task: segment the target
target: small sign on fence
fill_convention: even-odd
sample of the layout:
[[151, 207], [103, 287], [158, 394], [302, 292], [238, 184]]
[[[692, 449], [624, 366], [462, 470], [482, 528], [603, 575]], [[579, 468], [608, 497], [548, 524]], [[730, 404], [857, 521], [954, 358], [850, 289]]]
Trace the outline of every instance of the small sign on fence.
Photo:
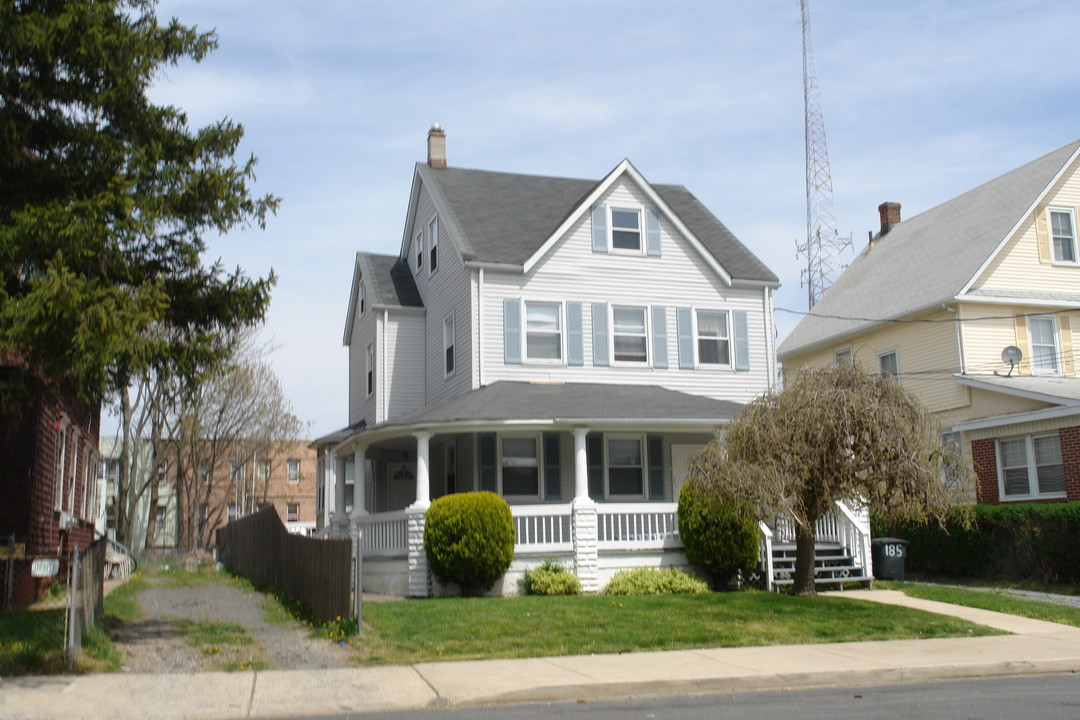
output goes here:
[[60, 559], [34, 559], [31, 565], [31, 576], [36, 578], [41, 577], [53, 577], [59, 574], [60, 563]]

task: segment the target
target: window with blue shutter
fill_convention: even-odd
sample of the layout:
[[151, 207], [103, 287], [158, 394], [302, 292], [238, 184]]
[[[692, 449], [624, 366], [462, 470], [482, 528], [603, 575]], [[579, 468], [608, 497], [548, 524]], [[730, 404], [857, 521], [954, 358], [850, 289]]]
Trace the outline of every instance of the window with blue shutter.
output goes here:
[[666, 308], [661, 306], [652, 306], [651, 311], [652, 321], [651, 325], [652, 343], [652, 352], [653, 368], [668, 368], [668, 360], [666, 320]]
[[505, 298], [504, 303], [504, 363], [509, 364], [521, 364], [521, 304], [519, 298]]
[[561, 500], [561, 467], [560, 438], [557, 433], [544, 433], [543, 438], [544, 466], [544, 478], [545, 500]]
[[586, 438], [587, 472], [589, 496], [595, 500], [604, 500], [604, 472], [603, 449], [603, 434], [589, 434]]
[[732, 312], [733, 328], [734, 332], [735, 364], [736, 371], [746, 371], [750, 370], [749, 359], [748, 316], [747, 311], [737, 310]]
[[595, 252], [608, 253], [607, 209], [605, 205], [597, 205], [592, 207], [591, 211], [592, 227], [592, 250]]
[[478, 446], [480, 485], [480, 491], [498, 492], [496, 435], [492, 433], [478, 434]]
[[679, 366], [683, 369], [694, 369], [694, 343], [691, 308], [685, 307], [676, 308]]
[[661, 437], [655, 436], [649, 436], [647, 441], [648, 447], [649, 485], [649, 500], [664, 500], [663, 442]]
[[660, 214], [659, 210], [651, 208], [647, 208], [645, 212], [646, 222], [646, 254], [649, 256], [661, 256], [661, 245]]
[[593, 366], [606, 366], [610, 365], [608, 334], [608, 308], [607, 303], [591, 303], [592, 323]]
[[581, 302], [566, 302], [567, 349], [567, 365], [572, 366], [583, 366], [584, 362], [583, 349], [583, 307]]

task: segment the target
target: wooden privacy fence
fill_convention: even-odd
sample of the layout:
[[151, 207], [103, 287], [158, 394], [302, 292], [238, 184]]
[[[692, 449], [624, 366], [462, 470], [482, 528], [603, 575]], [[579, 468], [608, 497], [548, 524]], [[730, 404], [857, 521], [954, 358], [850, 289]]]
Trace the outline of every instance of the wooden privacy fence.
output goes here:
[[327, 540], [309, 538], [288, 533], [274, 508], [267, 508], [238, 520], [217, 531], [217, 545], [221, 562], [230, 570], [277, 589], [307, 604], [316, 618], [327, 620], [351, 615], [351, 598], [352, 544], [350, 540]]

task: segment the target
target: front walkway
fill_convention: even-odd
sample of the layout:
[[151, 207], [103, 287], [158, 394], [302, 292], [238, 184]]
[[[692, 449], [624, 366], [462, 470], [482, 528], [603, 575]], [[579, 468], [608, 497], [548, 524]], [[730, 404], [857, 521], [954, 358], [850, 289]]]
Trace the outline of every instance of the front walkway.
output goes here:
[[438, 705], [466, 705], [519, 701], [566, 701], [648, 695], [683, 694], [832, 686], [869, 686], [919, 680], [1080, 671], [1080, 628], [903, 596], [899, 591], [845, 591], [843, 596], [905, 606], [955, 616], [1014, 633], [990, 637], [713, 649], [508, 660], [471, 661], [349, 669], [215, 673], [184, 675], [112, 675], [20, 678], [0, 681], [0, 715], [8, 720], [79, 717], [83, 720], [205, 718], [293, 715], [304, 716], [416, 709]]

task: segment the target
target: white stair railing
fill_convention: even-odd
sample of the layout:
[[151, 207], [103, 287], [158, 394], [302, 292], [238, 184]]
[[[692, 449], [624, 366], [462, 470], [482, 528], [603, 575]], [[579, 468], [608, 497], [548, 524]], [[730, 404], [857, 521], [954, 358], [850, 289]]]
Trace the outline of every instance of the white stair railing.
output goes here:
[[759, 528], [760, 532], [759, 545], [759, 553], [764, 573], [764, 589], [770, 592], [775, 589], [775, 585], [774, 581], [775, 577], [773, 551], [773, 532], [764, 522], [759, 520]]

